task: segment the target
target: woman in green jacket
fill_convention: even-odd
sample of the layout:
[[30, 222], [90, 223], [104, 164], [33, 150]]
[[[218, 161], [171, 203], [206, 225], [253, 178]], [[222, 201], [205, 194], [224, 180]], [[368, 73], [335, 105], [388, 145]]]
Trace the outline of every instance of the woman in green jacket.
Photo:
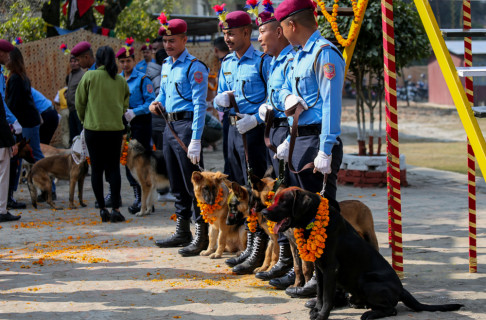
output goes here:
[[[80, 82], [76, 91], [76, 110], [85, 130], [85, 138], [91, 162], [92, 171], [91, 178], [92, 187], [99, 205], [102, 222], [117, 222], [126, 220], [119, 211], [120, 203], [121, 178], [120, 171], [120, 157], [124, 126], [122, 120], [123, 115], [129, 106], [129, 89], [126, 81], [119, 75], [114, 53], [111, 47], [104, 46], [99, 48], [96, 54], [96, 70], [86, 72]], [[103, 192], [103, 171], [111, 188], [113, 209], [110, 214], [106, 208]]]

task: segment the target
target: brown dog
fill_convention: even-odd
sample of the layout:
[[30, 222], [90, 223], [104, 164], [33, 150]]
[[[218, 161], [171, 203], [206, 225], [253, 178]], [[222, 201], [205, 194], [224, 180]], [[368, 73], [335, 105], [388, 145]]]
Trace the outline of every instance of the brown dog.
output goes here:
[[[246, 231], [243, 222], [233, 225], [226, 224], [228, 217], [228, 197], [230, 193], [228, 186], [229, 182], [226, 175], [219, 172], [196, 172], [192, 174], [192, 181], [194, 188], [194, 193], [198, 202], [210, 205], [219, 204], [220, 208], [209, 214], [209, 218], [215, 221], [209, 221], [210, 225], [209, 232], [209, 242], [208, 249], [201, 252], [200, 255], [204, 256], [208, 256], [212, 259], [221, 258], [224, 251], [234, 252], [243, 251], [246, 247]], [[222, 197], [217, 201], [220, 190], [222, 190]]]
[[25, 140], [27, 139], [23, 138], [17, 144], [16, 142], [18, 152], [17, 154], [18, 158], [25, 159], [28, 163], [32, 164], [36, 161], [35, 160], [33, 156], [33, 151], [30, 145], [29, 144], [30, 140]]
[[131, 139], [129, 145], [127, 155], [127, 163], [126, 165], [138, 183], [140, 184], [142, 192], [141, 210], [135, 216], [142, 216], [150, 214], [153, 207], [155, 194], [157, 188], [169, 187], [169, 180], [168, 180], [164, 161], [162, 151], [158, 150], [157, 151], [145, 150], [143, 146], [135, 139]]
[[36, 162], [32, 167], [28, 175], [27, 180], [33, 206], [37, 209], [37, 188], [39, 188], [42, 192], [47, 193], [47, 203], [53, 208], [59, 210], [63, 208], [57, 208], [52, 200], [52, 178], [56, 178], [62, 180], [70, 180], [69, 205], [70, 208], [75, 208], [74, 203], [74, 194], [76, 181], [78, 184], [78, 194], [79, 202], [82, 207], [86, 206], [83, 201], [83, 190], [84, 180], [88, 170], [88, 163], [84, 160], [77, 165], [70, 153], [65, 155], [57, 155], [42, 159]]

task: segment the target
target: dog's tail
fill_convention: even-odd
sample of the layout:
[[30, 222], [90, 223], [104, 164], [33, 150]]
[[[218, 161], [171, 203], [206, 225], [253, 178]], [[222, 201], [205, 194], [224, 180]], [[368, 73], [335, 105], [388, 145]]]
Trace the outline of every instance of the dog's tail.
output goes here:
[[418, 301], [404, 288], [400, 296], [400, 299], [406, 306], [415, 311], [432, 311], [430, 312], [439, 311], [443, 312], [448, 311], [455, 311], [460, 309], [464, 305], [460, 304], [451, 304], [435, 305], [431, 305], [423, 304]]
[[33, 182], [32, 177], [32, 170], [31, 170], [28, 175], [27, 178], [28, 187], [30, 194], [33, 207], [37, 209], [37, 190]]

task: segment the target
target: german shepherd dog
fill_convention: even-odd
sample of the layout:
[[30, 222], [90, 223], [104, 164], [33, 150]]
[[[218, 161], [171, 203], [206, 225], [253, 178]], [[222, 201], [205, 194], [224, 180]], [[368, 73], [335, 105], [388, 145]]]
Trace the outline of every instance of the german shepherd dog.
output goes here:
[[33, 206], [37, 209], [37, 188], [47, 195], [47, 202], [52, 208], [60, 210], [63, 208], [59, 207], [56, 207], [52, 199], [52, 178], [56, 178], [62, 180], [69, 180], [70, 184], [69, 199], [69, 208], [76, 208], [74, 204], [74, 194], [76, 182], [78, 183], [78, 194], [79, 202], [82, 207], [87, 206], [83, 201], [83, 190], [84, 180], [88, 170], [88, 165], [86, 160], [76, 164], [71, 154], [66, 154], [64, 155], [57, 155], [41, 159], [33, 165], [27, 177], [27, 180]]
[[228, 213], [228, 196], [230, 195], [229, 182], [226, 175], [219, 172], [201, 172], [195, 171], [192, 175], [192, 181], [194, 188], [194, 193], [198, 202], [212, 205], [216, 204], [216, 200], [221, 189], [222, 189], [222, 197], [218, 202], [221, 206], [220, 210], [215, 210], [211, 215], [217, 219], [210, 224], [209, 233], [209, 242], [208, 249], [201, 252], [200, 255], [207, 256], [212, 259], [221, 258], [224, 251], [235, 252], [242, 252], [246, 247], [246, 232], [243, 220], [235, 225], [227, 225]]
[[[453, 311], [461, 308], [462, 304], [429, 305], [421, 304], [405, 289], [396, 273], [390, 265], [372, 245], [363, 239], [347, 220], [343, 218], [338, 209], [330, 206], [329, 211], [329, 223], [326, 229], [327, 237], [323, 254], [315, 261], [316, 277], [318, 285], [316, 306], [310, 311], [310, 320], [324, 320], [329, 318], [330, 311], [332, 310], [337, 289], [341, 289], [351, 294], [355, 304], [367, 306], [371, 310], [364, 313], [361, 318], [365, 320], [397, 315], [396, 306], [400, 300], [408, 307], [415, 311]], [[321, 199], [319, 195], [294, 187], [283, 190], [277, 195], [273, 204], [262, 212], [269, 220], [277, 222], [274, 231], [283, 232], [291, 228], [306, 228], [315, 218]]]
[[135, 216], [142, 216], [150, 214], [154, 205], [156, 189], [168, 187], [170, 183], [167, 177], [167, 173], [165, 163], [163, 159], [163, 154], [161, 150], [154, 151], [145, 149], [136, 139], [133, 139], [129, 142], [127, 154], [127, 161], [126, 165], [134, 177], [141, 187], [142, 192], [141, 197], [141, 210]]

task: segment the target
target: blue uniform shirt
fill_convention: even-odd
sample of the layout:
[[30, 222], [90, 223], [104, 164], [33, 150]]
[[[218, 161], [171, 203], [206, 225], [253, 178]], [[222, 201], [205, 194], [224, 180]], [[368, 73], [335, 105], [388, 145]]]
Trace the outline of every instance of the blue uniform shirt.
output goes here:
[[205, 120], [207, 89], [208, 91], [208, 71], [205, 65], [198, 61], [191, 62], [196, 58], [185, 50], [174, 63], [172, 57], [166, 58], [161, 70], [161, 78], [159, 94], [155, 100], [161, 103], [165, 108], [168, 113], [184, 111], [190, 111], [194, 112], [192, 128], [193, 132], [192, 139], [201, 139]]
[[268, 98], [266, 103], [274, 107], [274, 114], [275, 118], [284, 118], [287, 116], [284, 114], [285, 108], [284, 104], [279, 98], [279, 93], [283, 85], [286, 80], [286, 77], [290, 75], [295, 52], [291, 44], [283, 49], [280, 53], [278, 57], [273, 57], [271, 61], [270, 66], [269, 76], [267, 88], [268, 92]]
[[0, 93], [2, 97], [3, 104], [5, 108], [6, 115], [7, 121], [9, 124], [13, 124], [17, 119], [12, 113], [9, 109], [4, 99], [5, 99], [6, 84], [4, 75], [3, 74], [3, 67], [0, 66]]
[[[127, 81], [130, 93], [129, 104], [129, 109], [132, 109], [136, 116], [150, 113], [149, 107], [151, 103], [155, 98], [154, 90], [153, 85], [150, 79], [143, 74], [133, 69], [131, 74]], [[122, 70], [121, 76], [125, 77]]]
[[[315, 106], [303, 112], [299, 119], [299, 125], [322, 124], [322, 130], [320, 136], [320, 144], [319, 149], [328, 155], [331, 155], [332, 148], [337, 142], [337, 138], [341, 132], [340, 124], [341, 120], [342, 92], [344, 81], [344, 76], [345, 62], [340, 54], [333, 49], [334, 45], [320, 35], [319, 31], [315, 31], [304, 46], [296, 54], [291, 75], [287, 79], [280, 93], [280, 99], [282, 103], [289, 94], [300, 95], [309, 107], [313, 105], [317, 97], [317, 102]], [[314, 62], [317, 54], [322, 46], [322, 50], [319, 56], [314, 70]]]
[[[270, 62], [271, 58], [267, 55], [263, 55], [263, 53], [254, 49], [252, 44], [239, 60], [235, 52], [228, 54], [223, 61], [219, 75], [218, 86], [218, 94], [227, 91], [234, 91], [235, 99], [241, 114], [256, 114], [260, 105], [266, 101], [265, 89], [270, 67]], [[230, 115], [235, 115], [235, 110], [230, 110]], [[263, 122], [257, 115], [256, 117], [259, 123]], [[260, 66], [263, 62], [261, 75], [260, 72]]]
[[88, 70], [88, 71], [92, 70], [96, 70], [96, 61]]
[[[144, 74], [146, 73], [147, 65], [148, 64], [143, 58], [143, 60], [136, 64], [135, 69], [140, 72]], [[157, 62], [153, 58], [151, 62]]]
[[45, 112], [48, 108], [52, 107], [52, 102], [48, 99], [41, 93], [32, 87], [31, 86], [31, 91], [35, 106], [39, 113]]

